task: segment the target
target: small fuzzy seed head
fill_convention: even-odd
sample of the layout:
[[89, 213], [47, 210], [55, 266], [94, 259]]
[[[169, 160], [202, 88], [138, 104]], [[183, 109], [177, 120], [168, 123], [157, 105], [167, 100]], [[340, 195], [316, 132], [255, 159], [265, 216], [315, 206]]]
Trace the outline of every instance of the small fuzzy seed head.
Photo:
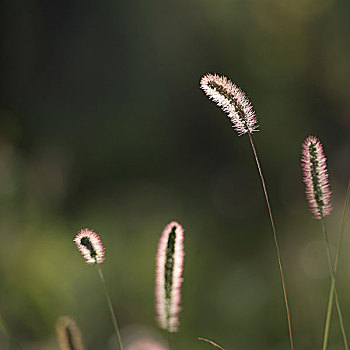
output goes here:
[[60, 350], [84, 350], [84, 348], [80, 331], [76, 324], [74, 320], [68, 316], [65, 316], [58, 319], [56, 326], [56, 332]]
[[200, 87], [203, 89], [207, 96], [211, 99], [227, 114], [231, 121], [235, 130], [241, 135], [248, 133], [252, 134], [253, 132], [258, 131], [257, 121], [253, 107], [243, 91], [231, 81], [224, 76], [208, 73], [207, 75], [203, 76], [200, 83]]
[[302, 148], [302, 166], [304, 175], [303, 180], [305, 184], [305, 189], [306, 195], [311, 211], [316, 219], [320, 219], [325, 216], [330, 214], [332, 207], [330, 202], [331, 192], [329, 188], [328, 173], [326, 163], [326, 158], [323, 151], [322, 145], [318, 139], [313, 136], [309, 136], [304, 142]]
[[98, 234], [93, 231], [89, 229], [85, 228], [85, 229], [80, 230], [74, 239], [75, 244], [85, 259], [88, 264], [102, 263], [104, 260], [104, 249], [100, 238]]
[[155, 291], [157, 318], [160, 327], [170, 332], [177, 332], [179, 324], [178, 314], [181, 309], [180, 305], [181, 297], [181, 285], [183, 281], [182, 275], [183, 271], [184, 250], [183, 246], [184, 232], [182, 226], [175, 221], [168, 224], [164, 229], [159, 242], [156, 263], [156, 284]]

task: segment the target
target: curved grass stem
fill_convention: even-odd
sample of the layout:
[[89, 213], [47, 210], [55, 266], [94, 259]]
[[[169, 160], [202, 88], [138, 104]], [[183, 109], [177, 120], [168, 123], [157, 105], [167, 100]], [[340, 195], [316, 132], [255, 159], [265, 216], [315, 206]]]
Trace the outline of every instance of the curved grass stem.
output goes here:
[[266, 187], [260, 164], [251, 134], [252, 133], [248, 133], [249, 138], [250, 142], [254, 155], [258, 170], [262, 185], [264, 193], [268, 211], [273, 233], [274, 239], [277, 255], [280, 272], [282, 284], [284, 299], [287, 317], [289, 334], [291, 350], [294, 350], [294, 346], [292, 328], [290, 312], [287, 294], [287, 292], [284, 274], [280, 252], [276, 231], [271, 208]]

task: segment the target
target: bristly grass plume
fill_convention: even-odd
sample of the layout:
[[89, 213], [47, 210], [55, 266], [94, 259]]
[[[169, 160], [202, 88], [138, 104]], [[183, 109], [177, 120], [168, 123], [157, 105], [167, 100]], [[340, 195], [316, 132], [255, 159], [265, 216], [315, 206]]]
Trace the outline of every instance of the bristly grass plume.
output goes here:
[[279, 246], [273, 217], [271, 207], [265, 182], [257, 152], [252, 137], [253, 132], [258, 131], [256, 115], [250, 102], [242, 90], [231, 81], [224, 76], [220, 76], [209, 73], [202, 77], [200, 84], [201, 89], [203, 89], [207, 96], [215, 102], [230, 118], [234, 128], [240, 135], [247, 134], [251, 145], [261, 181], [266, 202], [269, 217], [273, 233], [279, 266], [288, 324], [288, 328], [290, 340], [291, 350], [294, 350], [292, 328], [287, 292]]
[[304, 179], [306, 196], [310, 206], [310, 208], [316, 219], [320, 219], [325, 216], [330, 214], [332, 207], [330, 202], [331, 192], [329, 188], [328, 173], [327, 171], [326, 160], [321, 143], [315, 136], [309, 136], [304, 142], [302, 148], [302, 164], [304, 175]]
[[155, 289], [156, 307], [159, 326], [170, 333], [178, 331], [179, 322], [178, 315], [181, 309], [180, 305], [181, 297], [181, 285], [183, 281], [182, 275], [183, 271], [184, 250], [183, 246], [184, 232], [182, 226], [176, 222], [170, 222], [164, 229], [159, 242], [156, 264], [156, 285]]
[[74, 240], [75, 243], [88, 264], [95, 264], [100, 278], [102, 283], [110, 312], [113, 325], [116, 335], [119, 347], [120, 350], [123, 350], [123, 347], [118, 326], [115, 314], [113, 307], [106, 285], [103, 273], [100, 265], [104, 260], [104, 248], [101, 241], [100, 237], [92, 230], [86, 228], [79, 231]]
[[68, 316], [65, 316], [58, 319], [56, 326], [56, 331], [59, 344], [60, 350], [84, 350], [84, 348], [80, 331], [76, 324], [74, 320]]
[[216, 102], [228, 116], [231, 120], [233, 126], [240, 136], [246, 133], [252, 134], [254, 131], [258, 131], [257, 121], [253, 107], [243, 91], [231, 81], [224, 76], [220, 76], [209, 73], [201, 78], [200, 86], [209, 98]]
[[104, 249], [100, 237], [93, 231], [89, 229], [85, 228], [86, 229], [81, 229], [74, 239], [75, 244], [85, 259], [88, 264], [96, 264], [94, 263], [101, 264], [104, 260]]

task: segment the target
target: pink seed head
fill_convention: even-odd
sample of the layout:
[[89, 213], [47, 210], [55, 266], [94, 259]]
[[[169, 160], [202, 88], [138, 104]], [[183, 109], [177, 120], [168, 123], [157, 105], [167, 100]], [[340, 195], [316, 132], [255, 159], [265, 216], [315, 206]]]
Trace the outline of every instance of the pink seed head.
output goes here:
[[324, 216], [329, 215], [332, 209], [330, 201], [331, 196], [331, 192], [329, 188], [328, 173], [326, 163], [326, 158], [323, 151], [322, 145], [318, 139], [313, 136], [309, 136], [304, 142], [302, 146], [302, 167], [304, 176], [303, 181], [305, 184], [305, 191], [307, 200], [308, 200], [311, 211], [316, 219], [320, 219]]
[[157, 317], [159, 326], [169, 332], [177, 332], [179, 324], [178, 314], [181, 309], [180, 305], [181, 297], [181, 285], [183, 281], [182, 275], [183, 271], [184, 250], [183, 246], [184, 232], [182, 226], [176, 222], [170, 222], [164, 229], [159, 242], [156, 263], [156, 280], [155, 293]]
[[235, 130], [241, 135], [248, 133], [252, 134], [253, 132], [258, 131], [257, 121], [253, 107], [243, 91], [231, 81], [224, 76], [220, 76], [208, 73], [207, 75], [203, 76], [200, 83], [200, 87], [203, 89], [207, 96], [211, 99], [227, 114], [231, 121]]
[[85, 259], [88, 264], [102, 263], [104, 260], [104, 248], [102, 244], [101, 240], [98, 234], [93, 231], [89, 229], [85, 228], [85, 229], [80, 230], [74, 239], [75, 244]]

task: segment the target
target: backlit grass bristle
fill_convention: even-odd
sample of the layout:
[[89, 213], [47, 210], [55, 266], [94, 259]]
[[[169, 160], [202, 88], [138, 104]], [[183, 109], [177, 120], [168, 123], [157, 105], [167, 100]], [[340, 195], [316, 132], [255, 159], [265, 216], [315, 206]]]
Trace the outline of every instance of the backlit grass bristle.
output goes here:
[[75, 244], [85, 259], [88, 264], [95, 264], [95, 263], [99, 264], [103, 262], [105, 258], [104, 257], [104, 249], [100, 238], [98, 234], [91, 230], [86, 228], [79, 231], [79, 232], [74, 239]]
[[328, 174], [326, 162], [326, 157], [325, 157], [322, 145], [318, 139], [313, 136], [309, 136], [304, 142], [302, 148], [302, 165], [304, 176], [303, 180], [305, 184], [305, 192], [311, 211], [316, 219], [320, 219], [325, 216], [330, 214], [332, 207], [330, 202], [331, 196], [331, 192], [329, 188]]
[[183, 281], [182, 275], [183, 271], [183, 262], [184, 258], [183, 239], [184, 238], [182, 226], [176, 222], [170, 222], [165, 228], [160, 239], [158, 249], [156, 267], [156, 283], [155, 294], [157, 315], [159, 326], [169, 332], [177, 332], [179, 324], [178, 314], [181, 309], [180, 305], [181, 297], [181, 285]]
[[202, 77], [200, 84], [201, 89], [205, 92], [207, 96], [215, 102], [227, 114], [231, 121], [235, 130], [237, 131], [239, 135], [249, 133], [251, 134], [258, 130], [257, 120], [252, 106], [245, 94], [238, 86], [224, 76], [208, 73], [208, 74]]

